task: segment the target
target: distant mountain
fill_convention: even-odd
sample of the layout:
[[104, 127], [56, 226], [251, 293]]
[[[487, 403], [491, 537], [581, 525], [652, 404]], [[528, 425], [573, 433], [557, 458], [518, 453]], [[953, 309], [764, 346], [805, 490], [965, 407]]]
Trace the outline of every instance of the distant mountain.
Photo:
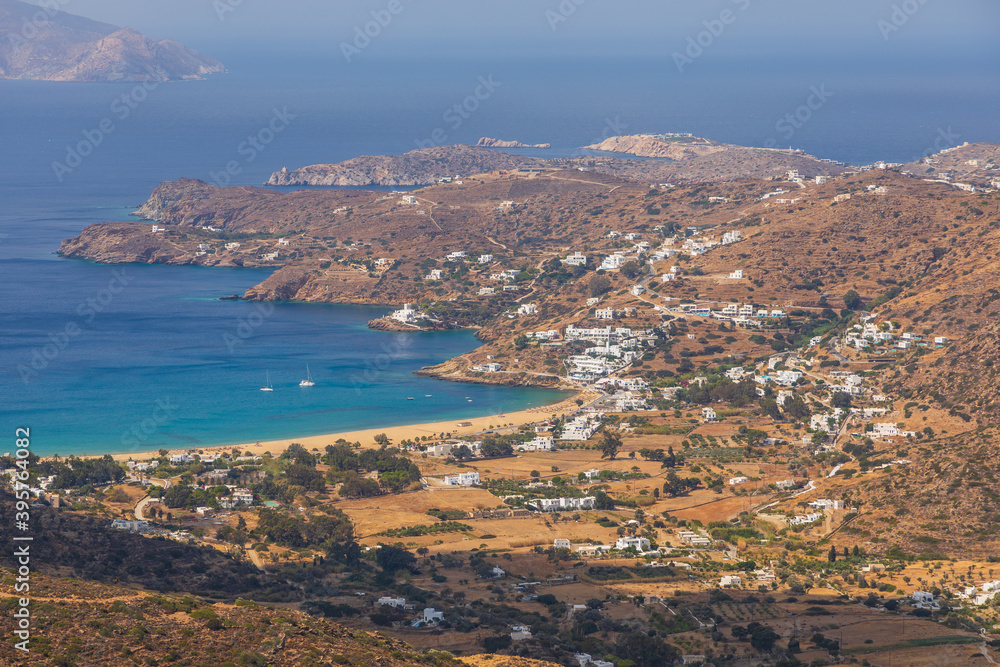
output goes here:
[[0, 79], [22, 79], [87, 82], [127, 82], [199, 79], [209, 74], [225, 72], [225, 67], [215, 59], [201, 54], [173, 40], [155, 41], [130, 28], [123, 28], [15, 0], [0, 0]]

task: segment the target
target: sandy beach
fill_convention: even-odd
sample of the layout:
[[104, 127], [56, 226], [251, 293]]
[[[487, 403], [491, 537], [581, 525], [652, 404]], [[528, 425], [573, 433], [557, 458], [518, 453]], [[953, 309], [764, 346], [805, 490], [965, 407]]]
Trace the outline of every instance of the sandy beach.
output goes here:
[[[324, 435], [299, 437], [235, 445], [171, 449], [169, 453], [177, 453], [195, 451], [207, 453], [227, 452], [236, 449], [256, 455], [268, 452], [275, 456], [294, 443], [299, 443], [308, 450], [320, 450], [342, 438], [350, 442], [360, 442], [363, 447], [377, 447], [373, 437], [384, 432], [393, 444], [397, 444], [403, 440], [423, 437], [440, 438], [443, 433], [455, 437], [478, 433], [492, 428], [518, 426], [565, 415], [579, 409], [575, 400], [580, 399], [585, 405], [600, 395], [594, 392], [583, 392], [569, 397], [562, 402], [511, 413], [466, 419], [458, 421], [444, 421], [343, 432]], [[147, 459], [159, 456], [156, 451], [113, 454], [113, 459], [121, 461]], [[459, 427], [457, 423], [472, 423], [468, 426]]]

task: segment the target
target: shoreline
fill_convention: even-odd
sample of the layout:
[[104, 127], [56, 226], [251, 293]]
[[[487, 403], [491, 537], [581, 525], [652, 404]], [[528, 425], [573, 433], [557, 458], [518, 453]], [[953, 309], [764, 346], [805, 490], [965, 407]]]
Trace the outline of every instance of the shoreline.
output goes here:
[[[257, 455], [268, 452], [276, 456], [293, 443], [298, 443], [310, 451], [314, 448], [322, 451], [326, 445], [333, 444], [341, 438], [350, 442], [360, 442], [363, 448], [375, 448], [374, 435], [385, 433], [393, 446], [405, 439], [414, 439], [422, 436], [439, 437], [443, 433], [456, 437], [478, 433], [505, 425], [515, 427], [566, 415], [579, 409], [575, 402], [578, 398], [588, 404], [598, 393], [578, 391], [559, 402], [506, 414], [471, 418], [366, 429], [311, 436], [294, 437], [251, 443], [202, 447], [173, 448], [168, 450], [169, 454], [196, 451], [207, 453], [230, 452], [235, 449]], [[159, 457], [158, 451], [150, 451], [110, 454], [115, 461], [139, 460]], [[471, 423], [471, 426], [457, 427], [457, 423]], [[100, 458], [102, 454], [80, 458]]]

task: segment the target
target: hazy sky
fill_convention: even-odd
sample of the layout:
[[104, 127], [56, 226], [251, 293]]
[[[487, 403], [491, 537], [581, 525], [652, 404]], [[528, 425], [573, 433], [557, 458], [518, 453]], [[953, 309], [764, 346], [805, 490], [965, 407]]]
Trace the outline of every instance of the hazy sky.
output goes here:
[[387, 56], [399, 53], [480, 57], [506, 54], [619, 56], [640, 55], [671, 57], [706, 30], [701, 39], [715, 56], [849, 57], [959, 59], [970, 56], [996, 61], [999, 51], [997, 33], [1000, 22], [1000, 3], [995, 0], [47, 0], [59, 3], [66, 11], [121, 25], [128, 25], [156, 38], [172, 37], [213, 55], [241, 52], [334, 51], [354, 39], [355, 29], [374, 19], [371, 14], [395, 5], [400, 9], [370, 46], [372, 52]]

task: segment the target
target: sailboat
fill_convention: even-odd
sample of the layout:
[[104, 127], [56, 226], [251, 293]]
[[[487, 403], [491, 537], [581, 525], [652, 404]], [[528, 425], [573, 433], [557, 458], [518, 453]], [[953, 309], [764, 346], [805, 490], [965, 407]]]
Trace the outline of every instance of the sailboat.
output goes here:
[[312, 380], [308, 365], [307, 363], [307, 378], [301, 381], [299, 385], [301, 387], [311, 387], [315, 386], [315, 382]]
[[266, 371], [266, 385], [261, 387], [260, 391], [268, 392], [272, 392], [274, 391], [269, 379], [269, 371]]

